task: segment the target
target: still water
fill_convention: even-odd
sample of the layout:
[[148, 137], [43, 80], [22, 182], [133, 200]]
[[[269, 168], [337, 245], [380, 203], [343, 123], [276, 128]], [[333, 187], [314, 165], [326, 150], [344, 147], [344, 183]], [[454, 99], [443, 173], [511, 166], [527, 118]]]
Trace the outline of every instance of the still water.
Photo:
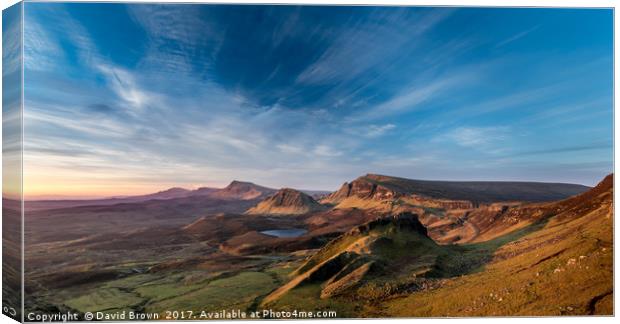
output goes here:
[[298, 229], [292, 228], [294, 229], [280, 229], [261, 231], [262, 234], [264, 234], [276, 237], [286, 238], [297, 237], [302, 235], [306, 233], [308, 231], [304, 229]]

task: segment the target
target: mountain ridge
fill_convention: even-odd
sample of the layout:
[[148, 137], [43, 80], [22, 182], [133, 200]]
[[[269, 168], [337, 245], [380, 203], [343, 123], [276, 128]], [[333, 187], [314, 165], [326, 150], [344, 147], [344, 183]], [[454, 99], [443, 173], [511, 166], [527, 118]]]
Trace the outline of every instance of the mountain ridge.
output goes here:
[[505, 201], [526, 201], [531, 202], [552, 201], [562, 199], [587, 191], [591, 187], [575, 184], [535, 182], [499, 181], [442, 181], [410, 179], [376, 174], [366, 174], [350, 182], [346, 182], [335, 192], [323, 199], [322, 203], [338, 204], [347, 198], [354, 196], [359, 198], [377, 200], [398, 198], [403, 196], [416, 195], [423, 197], [440, 199], [463, 200], [479, 203]]
[[262, 198], [276, 191], [275, 189], [260, 186], [250, 182], [245, 182], [233, 180], [230, 184], [223, 188], [202, 187], [192, 190], [179, 187], [174, 187], [151, 194], [123, 197], [116, 197], [99, 199], [77, 200], [39, 200], [25, 201], [25, 210], [38, 210], [68, 208], [91, 206], [108, 206], [127, 203], [139, 203], [157, 200], [177, 200], [181, 199], [206, 198], [229, 200], [249, 200]]
[[266, 198], [260, 202], [254, 207], [245, 212], [248, 214], [281, 215], [300, 215], [316, 211], [320, 211], [325, 209], [325, 207], [317, 202], [314, 198], [298, 190], [287, 188], [282, 188], [274, 194]]

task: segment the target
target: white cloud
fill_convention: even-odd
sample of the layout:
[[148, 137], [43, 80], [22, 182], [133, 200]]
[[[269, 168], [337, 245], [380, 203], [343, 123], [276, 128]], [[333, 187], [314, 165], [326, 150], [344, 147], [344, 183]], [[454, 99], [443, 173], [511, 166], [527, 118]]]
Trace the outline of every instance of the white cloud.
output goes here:
[[367, 136], [372, 138], [381, 136], [392, 130], [396, 128], [396, 125], [390, 123], [390, 124], [381, 125], [381, 126], [376, 125], [372, 125], [370, 126], [368, 131], [366, 134]]
[[342, 156], [344, 153], [341, 151], [337, 150], [332, 147], [331, 146], [322, 144], [323, 145], [318, 145], [314, 147], [313, 153], [319, 156], [324, 157], [335, 157]]
[[24, 111], [24, 126], [27, 130], [53, 126], [66, 131], [76, 132], [87, 138], [91, 136], [99, 136], [102, 138], [125, 138], [132, 133], [131, 129], [124, 123], [107, 118], [96, 118], [91, 115], [79, 113], [79, 107], [67, 107], [67, 109], [57, 108], [51, 105], [37, 105], [30, 103]]
[[440, 136], [441, 139], [445, 139], [451, 141], [460, 146], [470, 148], [489, 151], [489, 152], [494, 151], [497, 145], [506, 139], [508, 130], [504, 127], [458, 127], [444, 135]]
[[396, 129], [396, 125], [391, 123], [383, 124], [380, 125], [374, 124], [358, 126], [353, 126], [345, 128], [344, 131], [348, 134], [352, 135], [371, 139], [380, 137], [387, 134], [395, 129]]
[[99, 64], [98, 69], [105, 75], [111, 89], [124, 101], [129, 104], [134, 108], [142, 110], [143, 109], [150, 104], [156, 95], [152, 93], [149, 93], [140, 87], [131, 73], [120, 68], [111, 66], [104, 64]]

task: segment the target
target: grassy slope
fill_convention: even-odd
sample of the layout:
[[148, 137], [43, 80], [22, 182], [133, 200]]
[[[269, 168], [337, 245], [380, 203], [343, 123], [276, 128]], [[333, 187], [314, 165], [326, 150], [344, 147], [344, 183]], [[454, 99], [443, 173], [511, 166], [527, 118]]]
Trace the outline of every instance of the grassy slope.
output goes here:
[[[393, 224], [388, 224], [373, 228], [367, 232], [347, 234], [331, 242], [309, 259], [298, 269], [294, 272], [290, 282], [273, 293], [264, 300], [266, 307], [282, 310], [296, 309], [301, 310], [337, 310], [339, 317], [357, 317], [362, 309], [363, 304], [358, 302], [351, 302], [351, 298], [355, 299], [355, 292], [360, 293], [367, 297], [383, 293], [385, 289], [408, 286], [412, 285], [415, 280], [414, 273], [424, 273], [431, 269], [439, 257], [450, 254], [449, 248], [439, 246], [429, 238], [413, 230], [399, 228]], [[305, 280], [316, 268], [344, 251], [354, 251], [369, 258], [365, 262], [372, 260], [378, 267], [361, 281], [359, 286], [352, 289], [353, 295], [346, 292], [342, 298], [321, 298], [321, 293], [327, 282], [300, 281], [299, 279]], [[365, 245], [365, 242], [374, 242], [373, 238], [390, 238], [382, 243]]]
[[[260, 272], [242, 272], [237, 275], [228, 278], [218, 279], [213, 281], [197, 290], [147, 305], [146, 310], [149, 312], [162, 312], [166, 310], [176, 309], [200, 311], [204, 310], [211, 311], [218, 311], [222, 309], [240, 309], [245, 310], [252, 304], [255, 298], [267, 293], [276, 287], [278, 283], [270, 275]], [[167, 291], [170, 287], [162, 286], [160, 291], [152, 291], [156, 297]]]
[[141, 303], [142, 299], [136, 294], [132, 292], [127, 292], [117, 288], [109, 288], [105, 289], [98, 289], [88, 294], [73, 299], [67, 300], [65, 304], [70, 307], [82, 311], [103, 311], [135, 306]]
[[[594, 207], [586, 209], [578, 206], [556, 216], [541, 224], [542, 229], [529, 233], [522, 231], [511, 237], [463, 247], [476, 251], [493, 250], [495, 245], [500, 248], [493, 253], [494, 261], [487, 265], [483, 271], [450, 280], [446, 285], [436, 290], [418, 292], [385, 302], [378, 312], [388, 316], [471, 316], [494, 315], [550, 315], [573, 314], [611, 314], [613, 297], [612, 284], [613, 266], [611, 201], [612, 191], [607, 191], [595, 199]], [[509, 242], [520, 236], [515, 242]]]
[[274, 289], [286, 282], [289, 273], [299, 266], [298, 260], [275, 262], [257, 268], [253, 263], [247, 263], [248, 267], [254, 270], [235, 270], [227, 272], [215, 272], [200, 270], [192, 270], [170, 271], [159, 273], [134, 274], [120, 279], [110, 280], [98, 285], [94, 285], [89, 289], [64, 290], [62, 297], [55, 299], [54, 303], [75, 311], [88, 312], [99, 311], [113, 313], [124, 310], [132, 310], [141, 312], [162, 313], [167, 310], [219, 311], [223, 309], [238, 309], [246, 311], [256, 308], [257, 301]]

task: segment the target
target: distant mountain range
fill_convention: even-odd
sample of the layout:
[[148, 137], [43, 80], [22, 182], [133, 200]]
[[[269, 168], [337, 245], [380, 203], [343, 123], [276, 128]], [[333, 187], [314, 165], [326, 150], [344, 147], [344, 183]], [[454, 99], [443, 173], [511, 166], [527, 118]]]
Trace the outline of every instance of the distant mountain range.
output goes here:
[[[334, 192], [310, 190], [295, 190], [314, 200], [319, 198], [322, 204], [338, 204], [350, 197], [365, 198], [375, 197], [380, 199], [414, 194], [426, 197], [438, 199], [466, 200], [473, 202], [518, 201], [540, 202], [558, 200], [587, 191], [589, 187], [576, 184], [529, 182], [505, 182], [477, 181], [465, 182], [417, 180], [374, 174], [368, 174], [343, 185], [340, 189]], [[193, 190], [176, 187], [151, 194], [135, 196], [80, 200], [39, 200], [25, 201], [26, 210], [36, 210], [66, 208], [85, 206], [103, 206], [127, 203], [136, 203], [157, 200], [188, 199], [196, 197], [226, 200], [241, 200], [264, 199], [278, 193], [277, 189], [269, 188], [252, 183], [234, 180], [224, 188], [203, 187]], [[302, 209], [317, 210], [316, 206], [306, 206]], [[302, 198], [305, 202], [312, 201]], [[260, 208], [266, 208], [264, 203]], [[273, 212], [278, 215], [282, 212]]]
[[88, 200], [49, 200], [27, 201], [25, 203], [26, 210], [35, 210], [67, 208], [86, 206], [104, 206], [131, 203], [137, 203], [155, 200], [170, 200], [198, 198], [201, 199], [208, 198], [224, 200], [243, 200], [260, 199], [276, 192], [277, 190], [256, 185], [250, 182], [232, 181], [229, 185], [224, 188], [216, 188], [204, 187], [192, 190], [177, 187], [151, 194], [135, 196]]

